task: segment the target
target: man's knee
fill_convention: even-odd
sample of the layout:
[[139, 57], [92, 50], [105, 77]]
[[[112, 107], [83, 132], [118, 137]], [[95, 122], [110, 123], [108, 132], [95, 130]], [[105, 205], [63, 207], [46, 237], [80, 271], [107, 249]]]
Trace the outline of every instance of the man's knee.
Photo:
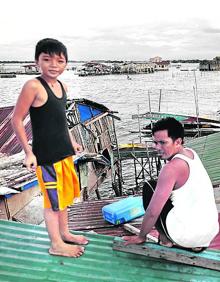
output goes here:
[[157, 182], [155, 180], [151, 179], [148, 181], [144, 182], [143, 187], [143, 193], [148, 191], [149, 190], [150, 190], [154, 192], [154, 191], [156, 187]]
[[154, 180], [150, 180], [146, 182], [144, 182], [143, 187], [142, 196], [143, 194], [143, 205], [145, 209], [146, 210], [148, 206], [154, 192], [156, 185], [156, 181]]

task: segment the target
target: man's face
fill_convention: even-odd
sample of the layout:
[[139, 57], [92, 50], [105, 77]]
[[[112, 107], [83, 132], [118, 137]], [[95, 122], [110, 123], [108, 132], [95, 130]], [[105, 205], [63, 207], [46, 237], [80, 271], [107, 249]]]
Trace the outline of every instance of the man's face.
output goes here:
[[177, 153], [178, 153], [180, 141], [179, 138], [177, 140], [173, 141], [168, 135], [168, 131], [166, 130], [162, 130], [154, 133], [153, 138], [154, 146], [155, 148], [158, 152], [161, 158], [165, 160], [169, 160], [174, 155]]

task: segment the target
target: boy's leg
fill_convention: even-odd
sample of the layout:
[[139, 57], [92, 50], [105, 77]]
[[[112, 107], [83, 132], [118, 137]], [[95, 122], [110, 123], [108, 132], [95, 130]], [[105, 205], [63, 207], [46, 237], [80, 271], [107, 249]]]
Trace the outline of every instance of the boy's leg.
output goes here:
[[60, 234], [59, 223], [59, 211], [54, 211], [50, 208], [46, 208], [45, 210], [44, 208], [44, 217], [47, 229], [51, 242], [51, 246], [48, 252], [52, 255], [64, 256], [71, 257], [77, 257], [81, 256], [84, 252], [84, 248], [80, 246], [75, 245], [69, 245], [64, 242], [63, 241]]
[[69, 243], [83, 244], [82, 245], [88, 244], [88, 241], [86, 237], [81, 235], [75, 235], [71, 233], [70, 232], [68, 228], [68, 217], [67, 208], [59, 212], [59, 230], [61, 235], [64, 242]]
[[57, 188], [57, 174], [55, 170], [53, 165], [48, 166], [44, 165], [46, 166], [37, 167], [37, 175], [39, 184], [43, 193], [44, 199], [44, 217], [46, 225], [51, 242], [51, 247], [48, 252], [53, 255], [57, 255], [73, 257], [77, 257], [83, 254], [84, 248], [77, 246], [71, 246], [65, 243], [62, 238], [60, 232], [60, 225], [59, 227], [60, 222], [59, 215], [60, 211], [59, 202], [59, 194]]

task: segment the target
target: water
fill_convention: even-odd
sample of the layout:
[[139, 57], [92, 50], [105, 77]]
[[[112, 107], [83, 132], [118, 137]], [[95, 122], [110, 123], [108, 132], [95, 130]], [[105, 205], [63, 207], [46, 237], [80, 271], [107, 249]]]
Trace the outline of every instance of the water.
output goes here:
[[[59, 78], [67, 84], [70, 98], [86, 98], [103, 104], [112, 110], [118, 111], [118, 115], [121, 119], [121, 122], [116, 122], [116, 127], [118, 130], [119, 143], [125, 143], [137, 140], [136, 136], [129, 133], [128, 131], [138, 129], [137, 120], [131, 120], [131, 114], [137, 114], [139, 108], [140, 113], [149, 111], [149, 94], [151, 103], [151, 110], [158, 110], [159, 93], [162, 92], [162, 97], [160, 109], [163, 111], [175, 112], [196, 115], [194, 93], [194, 89], [197, 89], [199, 104], [199, 114], [204, 116], [215, 117], [216, 111], [220, 109], [220, 72], [181, 71], [173, 67], [168, 71], [160, 72], [156, 72], [152, 74], [131, 75], [132, 80], [128, 80], [125, 75], [114, 75], [86, 77], [79, 77], [72, 71], [67, 71]], [[15, 78], [0, 78], [0, 91], [1, 95], [0, 106], [14, 105], [22, 87], [25, 82], [33, 76], [19, 75]]]
[[[128, 131], [138, 129], [138, 125], [137, 120], [132, 120], [131, 116], [138, 113], [138, 107], [141, 114], [149, 110], [149, 95], [150, 97], [151, 111], [157, 111], [159, 107], [158, 103], [161, 90], [162, 96], [160, 110], [179, 113], [196, 115], [196, 111], [194, 94], [197, 88], [200, 115], [215, 118], [217, 110], [220, 110], [220, 72], [181, 71], [172, 66], [169, 71], [159, 72], [148, 74], [131, 75], [132, 80], [128, 80], [126, 75], [115, 75], [84, 77], [79, 77], [72, 71], [67, 71], [59, 78], [68, 85], [68, 94], [70, 98], [86, 98], [103, 104], [112, 110], [117, 111], [121, 121], [116, 121], [116, 126], [119, 143], [138, 142], [139, 138], [137, 134], [132, 134]], [[0, 78], [0, 91], [1, 95], [0, 106], [14, 105], [22, 87], [25, 82], [33, 76], [19, 75], [15, 78]], [[191, 65], [186, 65], [187, 70], [191, 68], [195, 69], [199, 66], [195, 64]], [[133, 178], [128, 169], [127, 175], [128, 179]], [[127, 186], [132, 186], [129, 179]]]

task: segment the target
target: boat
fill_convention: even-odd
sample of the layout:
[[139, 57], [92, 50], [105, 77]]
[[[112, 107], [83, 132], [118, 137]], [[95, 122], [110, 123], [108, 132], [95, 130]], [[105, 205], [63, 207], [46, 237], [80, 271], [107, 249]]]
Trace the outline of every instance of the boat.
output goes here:
[[14, 73], [0, 73], [0, 78], [15, 78], [16, 76], [16, 74]]
[[143, 114], [138, 114], [132, 115], [132, 119], [141, 119], [145, 121], [143, 122], [147, 122], [141, 130], [141, 132], [148, 136], [151, 135], [151, 129], [153, 124], [157, 121], [163, 118], [170, 117], [172, 117], [176, 119], [182, 123], [184, 127], [185, 135], [185, 136], [189, 137], [202, 136], [214, 133], [220, 132], [220, 120], [203, 117], [192, 116], [192, 115], [179, 114], [163, 112], [147, 112]]
[[112, 73], [111, 67], [101, 63], [95, 62], [87, 62], [80, 67], [76, 69], [76, 74], [78, 74], [78, 76], [83, 76], [81, 77], [88, 76], [104, 75], [108, 75]]
[[24, 72], [20, 73], [21, 74], [32, 75], [36, 75], [40, 74], [40, 70], [38, 66], [35, 64], [28, 64], [21, 66], [24, 67]]
[[[87, 200], [91, 195], [95, 194], [99, 200], [100, 197], [99, 192], [99, 186], [107, 177], [111, 176], [112, 186], [116, 195], [119, 195], [118, 189], [120, 181], [120, 165], [117, 157], [113, 151], [117, 146], [117, 139], [114, 122], [115, 119], [119, 120], [115, 113], [103, 105], [87, 99], [75, 99], [67, 101], [66, 115], [69, 129], [75, 141], [84, 147], [81, 154], [74, 156], [74, 162], [80, 180], [81, 196], [81, 201]], [[0, 167], [0, 192], [0, 219], [11, 219], [16, 218], [16, 214], [36, 196], [40, 193], [35, 173], [30, 173], [22, 166], [24, 155], [22, 148], [16, 138], [11, 125], [11, 119], [14, 106], [10, 106], [0, 108]], [[32, 136], [30, 118], [28, 114], [24, 120], [25, 128], [28, 140], [31, 145]]]

